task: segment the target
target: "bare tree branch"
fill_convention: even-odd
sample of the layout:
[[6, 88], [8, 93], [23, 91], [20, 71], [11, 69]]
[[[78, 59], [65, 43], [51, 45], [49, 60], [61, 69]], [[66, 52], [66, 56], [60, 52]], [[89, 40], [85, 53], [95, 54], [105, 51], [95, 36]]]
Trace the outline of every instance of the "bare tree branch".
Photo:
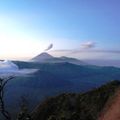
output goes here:
[[0, 78], [0, 111], [5, 118], [7, 120], [11, 120], [11, 116], [9, 112], [5, 109], [4, 96], [4, 89], [6, 85], [9, 81], [10, 80], [14, 78], [15, 77], [10, 77], [6, 79]]

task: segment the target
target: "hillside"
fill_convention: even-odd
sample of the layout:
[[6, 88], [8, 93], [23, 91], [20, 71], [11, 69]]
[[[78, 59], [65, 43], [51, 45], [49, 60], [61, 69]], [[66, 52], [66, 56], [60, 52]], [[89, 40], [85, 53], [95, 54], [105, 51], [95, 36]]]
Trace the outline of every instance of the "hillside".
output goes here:
[[50, 98], [43, 102], [34, 110], [32, 114], [33, 120], [97, 120], [98, 117], [100, 113], [109, 99], [114, 95], [116, 91], [120, 86], [120, 82], [118, 81], [113, 81], [111, 82], [106, 84], [101, 87], [91, 91], [81, 94], [68, 93], [62, 94], [58, 96]]
[[26, 77], [18, 77], [9, 82], [6, 88], [5, 98], [6, 102], [6, 105], [10, 108], [9, 112], [10, 111], [14, 110], [14, 112], [17, 111], [19, 105], [19, 101], [21, 97], [22, 96], [26, 96], [29, 101], [31, 106], [30, 107], [31, 109], [42, 100], [49, 96], [52, 96], [60, 94], [64, 92], [67, 92], [72, 93], [70, 92], [77, 93], [84, 92], [100, 86], [111, 80], [118, 79], [120, 78], [120, 70], [119, 68], [111, 67], [102, 67], [86, 65], [77, 65], [65, 62], [63, 63], [44, 63], [28, 62], [14, 61], [21, 69], [23, 68], [27, 68], [38, 69], [38, 72]]

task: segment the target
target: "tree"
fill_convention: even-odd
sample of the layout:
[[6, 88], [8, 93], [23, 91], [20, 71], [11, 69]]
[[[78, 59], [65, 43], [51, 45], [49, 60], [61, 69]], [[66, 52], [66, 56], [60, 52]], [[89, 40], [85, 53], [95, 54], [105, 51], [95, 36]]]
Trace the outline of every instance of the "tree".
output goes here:
[[[27, 74], [31, 74], [37, 71], [36, 69], [19, 69], [19, 67], [17, 65], [10, 61], [6, 60], [7, 61], [0, 61], [0, 111], [6, 120], [10, 120], [12, 119], [10, 113], [6, 110], [5, 105], [4, 97], [5, 89], [6, 86], [9, 81], [15, 77], [22, 76], [26, 76]], [[25, 119], [20, 119], [23, 120]], [[31, 119], [26, 119], [29, 120]]]
[[17, 120], [32, 120], [32, 119], [29, 112], [28, 102], [26, 98], [27, 97], [22, 96], [21, 98], [20, 111], [20, 112], [17, 117]]
[[55, 116], [53, 115], [52, 115], [47, 119], [50, 120], [57, 120]]
[[7, 79], [3, 78], [0, 78], [0, 111], [5, 118], [7, 120], [11, 120], [11, 116], [9, 112], [5, 109], [4, 95], [5, 90], [4, 92], [4, 89], [9, 80], [13, 79], [15, 77], [8, 77]]

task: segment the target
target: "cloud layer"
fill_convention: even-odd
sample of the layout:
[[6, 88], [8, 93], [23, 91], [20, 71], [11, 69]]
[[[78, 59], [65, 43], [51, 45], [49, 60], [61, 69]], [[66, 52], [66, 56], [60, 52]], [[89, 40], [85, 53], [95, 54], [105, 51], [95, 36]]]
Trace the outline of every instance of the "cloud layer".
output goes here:
[[58, 49], [60, 50], [54, 50], [50, 52], [55, 52], [60, 53], [58, 52], [65, 53], [70, 53], [68, 54], [77, 53], [85, 53], [83, 52], [92, 53], [109, 53], [120, 54], [120, 50], [106, 50], [98, 49], [90, 50], [76, 49], [60, 49], [62, 50]]
[[10, 61], [6, 60], [4, 61], [0, 61], [0, 77], [4, 77], [15, 76], [23, 76], [29, 74], [31, 74], [37, 71], [36, 69], [19, 69], [19, 67], [17, 65]]

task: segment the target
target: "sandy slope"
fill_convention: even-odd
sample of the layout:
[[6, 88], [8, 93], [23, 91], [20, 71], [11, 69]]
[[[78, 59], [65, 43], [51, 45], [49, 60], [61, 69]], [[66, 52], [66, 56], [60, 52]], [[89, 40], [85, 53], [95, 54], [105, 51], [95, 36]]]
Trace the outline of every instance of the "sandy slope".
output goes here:
[[99, 119], [97, 120], [120, 120], [120, 90], [118, 90], [115, 95], [107, 104], [105, 108], [102, 112]]

